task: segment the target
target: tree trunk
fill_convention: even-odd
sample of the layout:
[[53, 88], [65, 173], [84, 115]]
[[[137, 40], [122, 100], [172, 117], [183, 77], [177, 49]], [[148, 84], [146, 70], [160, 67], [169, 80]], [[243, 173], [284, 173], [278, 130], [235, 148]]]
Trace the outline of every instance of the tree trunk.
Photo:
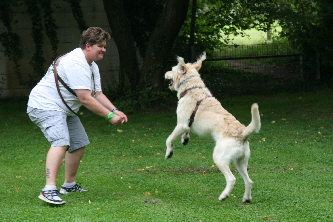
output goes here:
[[150, 83], [154, 86], [157, 86], [157, 90], [162, 90], [164, 77], [164, 73], [170, 51], [173, 44], [186, 18], [188, 10], [189, 4], [189, 0], [167, 0], [166, 6], [157, 24], [157, 25], [150, 38], [145, 56], [141, 73], [141, 81], [146, 81]]
[[130, 26], [125, 14], [123, 6], [122, 0], [103, 0], [104, 6], [107, 16], [110, 27], [112, 31], [112, 36], [117, 46], [119, 57], [120, 62], [119, 73], [119, 89], [124, 91], [124, 83], [127, 75], [132, 90], [136, 90], [139, 84], [140, 78], [140, 69], [139, 71], [136, 49]]
[[190, 28], [190, 32], [189, 47], [190, 45], [189, 53], [190, 51], [189, 55], [190, 61], [191, 63], [195, 62], [195, 36], [196, 20], [197, 2], [197, 0], [192, 0], [191, 20]]

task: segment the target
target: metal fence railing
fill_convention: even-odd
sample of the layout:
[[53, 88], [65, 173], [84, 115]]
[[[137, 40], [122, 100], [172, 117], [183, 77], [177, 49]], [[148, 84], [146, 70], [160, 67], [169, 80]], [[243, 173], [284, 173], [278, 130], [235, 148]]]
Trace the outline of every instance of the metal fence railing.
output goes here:
[[270, 75], [279, 76], [292, 79], [298, 78], [302, 78], [301, 74], [305, 71], [302, 68], [302, 61], [301, 56], [298, 51], [292, 48], [290, 44], [280, 43], [275, 44], [271, 43], [269, 44], [243, 45], [234, 45], [226, 46], [221, 49], [215, 50], [213, 54], [205, 61], [210, 61], [214, 66], [218, 65], [219, 66], [230, 67], [230, 68]]

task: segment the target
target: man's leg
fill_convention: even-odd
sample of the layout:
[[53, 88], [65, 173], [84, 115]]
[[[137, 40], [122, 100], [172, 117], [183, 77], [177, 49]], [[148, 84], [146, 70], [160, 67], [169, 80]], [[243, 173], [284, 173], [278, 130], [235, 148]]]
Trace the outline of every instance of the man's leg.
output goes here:
[[63, 200], [58, 196], [58, 191], [56, 187], [56, 180], [58, 173], [63, 161], [64, 155], [68, 147], [69, 146], [56, 146], [50, 148], [46, 158], [46, 184], [42, 191], [38, 197], [42, 200], [43, 200], [49, 203], [56, 204], [64, 204], [67, 202]]
[[50, 148], [46, 158], [46, 185], [56, 185], [56, 179], [60, 168], [62, 164], [65, 153], [68, 147], [66, 146], [58, 146]]
[[60, 194], [66, 194], [70, 192], [81, 192], [86, 191], [81, 186], [76, 183], [76, 179], [78, 170], [80, 163], [85, 151], [85, 147], [89, 144], [89, 139], [80, 120], [77, 116], [67, 116], [67, 123], [69, 131], [70, 139], [70, 146], [66, 154], [65, 163], [66, 170], [65, 168], [65, 182], [61, 187]]
[[66, 194], [72, 192], [82, 192], [87, 191], [77, 184], [75, 180], [76, 180], [77, 173], [80, 163], [85, 151], [85, 147], [83, 147], [78, 149], [71, 152], [67, 152], [66, 154], [65, 165], [66, 169], [65, 170], [65, 181], [63, 185], [61, 187], [60, 193], [62, 194]]
[[85, 147], [80, 148], [72, 152], [68, 152], [66, 153], [65, 166], [65, 183], [71, 183], [75, 181], [76, 180], [76, 176], [80, 163], [85, 151]]
[[58, 196], [58, 191], [56, 185], [56, 179], [60, 168], [62, 164], [65, 153], [70, 143], [70, 139], [66, 120], [67, 116], [65, 112], [48, 110], [33, 109], [31, 108], [28, 115], [32, 122], [33, 122], [40, 128], [44, 135], [46, 139], [50, 142], [51, 146], [48, 153], [46, 157], [46, 184], [38, 197], [43, 200], [49, 203], [56, 204], [64, 204], [67, 203]]

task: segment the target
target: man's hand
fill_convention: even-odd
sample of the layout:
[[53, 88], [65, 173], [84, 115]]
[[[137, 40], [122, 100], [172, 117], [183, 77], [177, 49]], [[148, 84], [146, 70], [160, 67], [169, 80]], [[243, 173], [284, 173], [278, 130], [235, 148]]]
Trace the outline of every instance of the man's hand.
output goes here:
[[116, 115], [115, 113], [114, 117], [112, 117], [109, 121], [110, 123], [117, 127], [118, 126], [122, 125], [124, 122], [125, 121], [124, 118], [119, 115]]
[[122, 122], [127, 122], [128, 120], [127, 116], [121, 111], [117, 110], [115, 110], [114, 113], [116, 115], [118, 115], [122, 117], [124, 121]]

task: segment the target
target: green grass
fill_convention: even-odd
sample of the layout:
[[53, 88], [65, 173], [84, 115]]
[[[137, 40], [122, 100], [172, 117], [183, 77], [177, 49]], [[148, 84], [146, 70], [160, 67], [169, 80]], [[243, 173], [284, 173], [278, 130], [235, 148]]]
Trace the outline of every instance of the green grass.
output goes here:
[[[333, 221], [332, 179], [333, 147], [332, 143], [333, 95], [331, 91], [272, 95], [225, 96], [220, 99], [223, 106], [246, 125], [250, 122], [250, 107], [253, 102], [259, 103], [262, 120], [262, 128], [259, 134], [250, 137], [251, 157], [249, 165], [249, 175], [254, 182], [253, 189], [253, 202], [248, 204], [241, 203], [244, 187], [241, 177], [235, 172], [237, 182], [231, 196], [226, 200], [221, 202], [217, 200], [225, 184], [224, 178], [214, 165], [211, 157], [214, 144], [210, 138], [202, 138], [192, 135], [190, 143], [186, 146], [176, 143], [174, 155], [172, 159], [164, 160], [165, 140], [175, 126], [176, 120], [175, 112], [176, 102], [169, 109], [158, 112], [144, 111], [129, 115], [129, 122], [117, 130], [100, 117], [94, 116], [82, 119], [91, 142], [82, 161], [77, 181], [90, 191], [83, 193], [72, 193], [63, 197], [67, 202], [65, 206], [53, 207], [36, 198], [44, 184], [44, 172], [45, 156], [49, 146], [38, 128], [32, 124], [25, 113], [26, 101], [0, 102], [0, 142], [0, 183], [2, 188], [0, 192], [1, 221], [132, 221], [279, 221]], [[58, 179], [58, 186], [63, 182], [63, 167]]]

